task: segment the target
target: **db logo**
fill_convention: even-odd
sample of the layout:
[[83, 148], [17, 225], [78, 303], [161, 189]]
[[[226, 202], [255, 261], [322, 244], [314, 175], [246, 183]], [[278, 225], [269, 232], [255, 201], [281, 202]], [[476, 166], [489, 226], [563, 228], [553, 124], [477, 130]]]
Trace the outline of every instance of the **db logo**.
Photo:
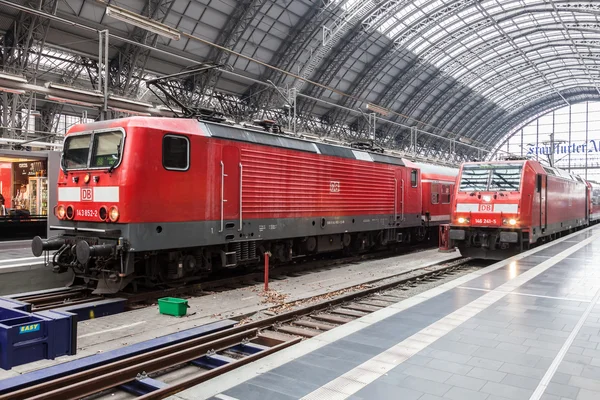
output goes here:
[[91, 188], [81, 188], [81, 200], [84, 201], [92, 201], [93, 199], [93, 193]]
[[479, 209], [479, 211], [486, 212], [492, 212], [493, 210], [493, 205], [491, 204], [480, 204]]
[[332, 193], [336, 193], [340, 191], [340, 185], [339, 181], [331, 181], [330, 184], [330, 192]]

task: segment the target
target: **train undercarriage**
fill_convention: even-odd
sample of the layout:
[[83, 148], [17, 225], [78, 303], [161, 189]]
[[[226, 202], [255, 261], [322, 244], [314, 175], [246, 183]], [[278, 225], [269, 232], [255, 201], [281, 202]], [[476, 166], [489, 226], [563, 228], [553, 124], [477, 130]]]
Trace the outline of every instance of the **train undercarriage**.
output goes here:
[[501, 260], [519, 253], [529, 248], [529, 234], [519, 229], [511, 230], [492, 228], [472, 228], [452, 227], [450, 231], [449, 236], [453, 246], [457, 247], [463, 256], [467, 257], [496, 260]]
[[155, 251], [137, 252], [130, 251], [126, 240], [122, 239], [67, 235], [44, 240], [39, 237], [34, 238], [32, 245], [33, 255], [40, 256], [47, 251], [48, 263], [56, 273], [62, 273], [72, 270], [74, 274], [73, 284], [84, 284], [96, 289], [93, 293], [100, 294], [118, 293], [128, 287], [135, 291], [140, 287], [151, 287], [180, 285], [191, 281], [202, 280], [220, 271], [235, 270], [252, 270], [260, 268], [264, 265], [265, 253], [269, 252], [270, 264], [275, 267], [322, 254], [334, 254], [355, 255], [389, 247], [422, 242], [437, 234], [437, 230], [422, 226], [415, 228], [392, 228], [366, 232], [334, 234], [275, 240], [252, 240], [234, 241], [219, 245]]

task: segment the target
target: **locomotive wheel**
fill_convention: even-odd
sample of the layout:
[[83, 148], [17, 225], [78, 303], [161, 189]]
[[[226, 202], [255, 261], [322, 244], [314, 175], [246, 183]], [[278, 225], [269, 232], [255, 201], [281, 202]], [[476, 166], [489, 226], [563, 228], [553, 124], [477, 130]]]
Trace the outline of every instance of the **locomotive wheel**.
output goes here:
[[351, 235], [347, 233], [346, 232], [343, 236], [343, 246], [345, 247], [349, 247], [351, 243]]

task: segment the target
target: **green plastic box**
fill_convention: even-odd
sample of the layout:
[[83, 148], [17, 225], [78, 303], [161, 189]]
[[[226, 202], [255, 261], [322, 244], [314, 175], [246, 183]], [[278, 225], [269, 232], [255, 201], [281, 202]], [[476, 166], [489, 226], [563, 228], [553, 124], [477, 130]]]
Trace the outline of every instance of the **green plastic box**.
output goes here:
[[186, 315], [188, 306], [188, 301], [184, 299], [176, 298], [166, 297], [158, 299], [159, 309], [160, 314], [172, 315], [178, 317]]

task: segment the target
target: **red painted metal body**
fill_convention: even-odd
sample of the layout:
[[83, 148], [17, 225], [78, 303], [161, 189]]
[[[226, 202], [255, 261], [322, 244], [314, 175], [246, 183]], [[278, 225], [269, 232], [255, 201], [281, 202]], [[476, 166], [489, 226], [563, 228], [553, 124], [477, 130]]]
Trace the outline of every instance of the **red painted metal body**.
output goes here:
[[[556, 169], [542, 166], [539, 162], [530, 160], [520, 161], [499, 161], [483, 163], [464, 163], [458, 178], [452, 205], [451, 237], [465, 255], [484, 258], [501, 258], [529, 247], [533, 243], [555, 237], [563, 232], [582, 227], [589, 223], [589, 191], [587, 183], [581, 178]], [[507, 172], [509, 168], [521, 168], [519, 185], [507, 190], [490, 190], [492, 180], [513, 179]], [[485, 167], [491, 171], [487, 183], [477, 183], [470, 187], [469, 179], [475, 179], [465, 172], [466, 167], [473, 171], [483, 171]], [[476, 186], [485, 184], [489, 185], [486, 190]]]
[[[98, 183], [83, 184], [83, 178], [89, 171], [60, 172], [59, 187], [119, 186], [120, 194], [119, 204], [120, 216], [119, 223], [143, 222], [170, 222], [220, 219], [221, 160], [225, 165], [224, 197], [227, 201], [224, 207], [224, 219], [238, 219], [240, 212], [240, 172], [242, 176], [243, 219], [289, 218], [355, 215], [389, 215], [401, 212], [402, 186], [404, 181], [404, 213], [409, 214], [421, 214], [421, 186], [411, 187], [410, 182], [410, 168], [419, 168], [405, 159], [406, 167], [306, 153], [293, 150], [209, 137], [201, 131], [197, 121], [165, 118], [154, 119], [152, 125], [146, 126], [142, 117], [93, 124], [94, 130], [109, 127], [123, 127], [127, 134], [122, 164], [108, 175], [105, 171], [91, 172], [92, 176], [100, 176]], [[162, 166], [161, 138], [166, 132], [184, 135], [190, 139], [191, 159], [190, 168], [185, 173], [165, 170]], [[77, 212], [74, 220], [99, 222], [96, 211], [91, 208], [96, 202], [71, 202]], [[79, 125], [68, 132], [89, 131], [91, 126]], [[78, 215], [78, 209], [90, 210], [92, 215]], [[167, 205], [169, 209], [182, 212], [164, 212]], [[80, 178], [78, 183], [73, 182], [74, 175]], [[102, 203], [110, 207], [114, 203]]]
[[[406, 159], [220, 124], [188, 119], [134, 117], [74, 126], [67, 135], [86, 135], [93, 131], [89, 154], [95, 153], [95, 140], [105, 132], [121, 131], [124, 137], [117, 154], [105, 153], [117, 160], [114, 167], [89, 168], [61, 170], [58, 182], [58, 209], [73, 210], [59, 225], [69, 233], [51, 243], [39, 241], [35, 253], [68, 246], [72, 251], [63, 251], [56, 264], [61, 272], [74, 261], [69, 258], [76, 245], [77, 261], [81, 267], [97, 259], [101, 267], [91, 272], [76, 271], [77, 276], [96, 279], [100, 282], [114, 281], [140, 274], [157, 282], [167, 280], [163, 275], [180, 278], [211, 272], [214, 267], [231, 268], [241, 265], [259, 265], [265, 253], [271, 252], [270, 263], [284, 262], [305, 255], [338, 250], [363, 251], [392, 243], [427, 239], [430, 227], [449, 222], [451, 193], [458, 170], [414, 163]], [[187, 165], [174, 171], [164, 165], [166, 137], [176, 137], [186, 142]], [[106, 210], [119, 210], [116, 221], [105, 217]], [[148, 263], [151, 257], [164, 257], [158, 263]], [[165, 273], [158, 265], [170, 265]]]

